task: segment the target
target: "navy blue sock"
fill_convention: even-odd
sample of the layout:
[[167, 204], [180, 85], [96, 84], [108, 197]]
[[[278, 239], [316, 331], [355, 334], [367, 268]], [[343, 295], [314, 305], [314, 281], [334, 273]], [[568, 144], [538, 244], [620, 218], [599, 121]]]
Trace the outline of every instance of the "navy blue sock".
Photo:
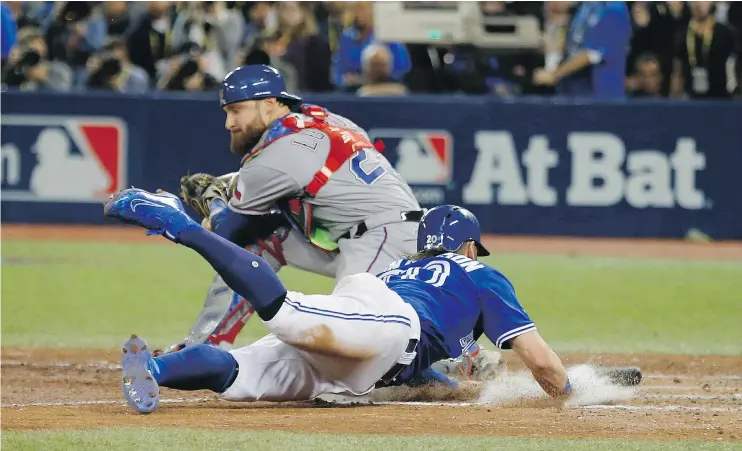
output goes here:
[[262, 320], [267, 321], [273, 318], [282, 305], [287, 291], [275, 273], [267, 262], [258, 256], [201, 227], [183, 230], [178, 236], [180, 243], [196, 251], [207, 260], [230, 288], [250, 302]]
[[195, 390], [208, 389], [218, 393], [224, 392], [234, 381], [238, 372], [238, 366], [236, 361], [230, 353], [213, 346], [203, 344], [184, 348], [180, 351], [153, 358], [149, 368], [160, 386], [181, 390]]

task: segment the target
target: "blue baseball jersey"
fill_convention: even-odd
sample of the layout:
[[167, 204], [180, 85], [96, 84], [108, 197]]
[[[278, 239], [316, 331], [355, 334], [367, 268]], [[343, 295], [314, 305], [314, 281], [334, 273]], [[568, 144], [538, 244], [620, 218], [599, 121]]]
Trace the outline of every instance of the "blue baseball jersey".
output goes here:
[[484, 333], [500, 349], [509, 349], [511, 339], [537, 328], [518, 301], [512, 283], [500, 272], [482, 263], [454, 253], [447, 253], [436, 257], [415, 261], [401, 260], [392, 264], [378, 276], [407, 303], [413, 307], [419, 316], [421, 327], [421, 336], [415, 360], [397, 377], [397, 383], [405, 383], [421, 371], [429, 368], [431, 364], [442, 359], [458, 357]]

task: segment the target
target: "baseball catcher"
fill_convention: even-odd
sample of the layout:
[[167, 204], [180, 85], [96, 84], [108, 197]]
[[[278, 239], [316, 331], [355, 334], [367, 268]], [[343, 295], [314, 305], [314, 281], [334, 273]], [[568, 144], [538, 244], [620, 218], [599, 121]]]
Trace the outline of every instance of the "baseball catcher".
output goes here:
[[[198, 213], [205, 228], [265, 258], [276, 272], [287, 265], [338, 279], [353, 273], [379, 270], [395, 259], [414, 250], [414, 234], [422, 211], [410, 188], [372, 144], [363, 130], [351, 121], [317, 106], [302, 105], [300, 97], [287, 92], [283, 77], [273, 68], [262, 64], [238, 67], [226, 76], [220, 92], [220, 104], [226, 114], [225, 126], [231, 135], [230, 151], [243, 159], [239, 172], [219, 177], [201, 173], [181, 178], [181, 198]], [[217, 275], [209, 290], [204, 308], [184, 343], [176, 345], [175, 349], [204, 341], [229, 346], [253, 313], [249, 301], [237, 296]]]

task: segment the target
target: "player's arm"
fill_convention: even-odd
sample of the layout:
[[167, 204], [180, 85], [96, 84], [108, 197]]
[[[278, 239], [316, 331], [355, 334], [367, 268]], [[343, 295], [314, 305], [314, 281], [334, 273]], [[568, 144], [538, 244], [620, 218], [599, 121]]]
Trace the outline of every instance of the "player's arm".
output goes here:
[[298, 195], [301, 191], [299, 184], [289, 175], [277, 169], [253, 163], [247, 163], [238, 173], [235, 188], [227, 204], [220, 204], [218, 200], [212, 203], [211, 226], [215, 233], [240, 245], [245, 245], [256, 239], [264, 238], [274, 231], [280, 226], [288, 224], [283, 214], [275, 209], [276, 203], [280, 200]]
[[225, 202], [219, 199], [211, 203], [211, 212], [208, 223], [210, 228], [213, 232], [234, 243], [242, 247], [255, 243], [256, 241], [267, 237], [281, 226], [288, 225], [285, 217], [280, 211], [270, 212], [263, 215], [243, 215], [230, 210]]
[[532, 330], [510, 340], [510, 347], [516, 353], [531, 372], [534, 378], [548, 394], [555, 397], [568, 394], [571, 390], [566, 371], [560, 359], [551, 349], [536, 330]]
[[236, 172], [218, 177], [204, 173], [198, 173], [182, 177], [180, 181], [180, 197], [187, 204], [202, 218], [202, 226], [241, 246], [253, 244], [258, 240], [266, 238], [279, 227], [286, 224], [284, 216], [277, 210], [254, 218], [250, 218], [230, 211], [228, 207], [229, 200], [234, 194], [240, 172]]
[[470, 274], [480, 289], [480, 302], [482, 309], [484, 333], [498, 348], [514, 350], [531, 372], [535, 379], [548, 394], [555, 397], [568, 394], [571, 390], [565, 369], [557, 356], [548, 346], [538, 333], [535, 325], [518, 301], [513, 287], [505, 277], [487, 267]]

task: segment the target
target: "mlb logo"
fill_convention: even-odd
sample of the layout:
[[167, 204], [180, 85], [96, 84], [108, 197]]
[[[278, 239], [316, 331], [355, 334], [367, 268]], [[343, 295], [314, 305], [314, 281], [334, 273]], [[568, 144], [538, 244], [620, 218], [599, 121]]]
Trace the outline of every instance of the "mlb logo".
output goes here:
[[429, 130], [381, 129], [372, 129], [368, 133], [372, 140], [381, 139], [387, 149], [396, 149], [396, 160], [394, 167], [409, 184], [420, 185], [447, 185], [452, 181], [453, 173], [453, 138], [446, 130]]
[[33, 115], [2, 115], [2, 173], [2, 200], [7, 201], [67, 202], [104, 202], [108, 197], [126, 186], [126, 157], [127, 131], [125, 123], [118, 118], [98, 117]]

